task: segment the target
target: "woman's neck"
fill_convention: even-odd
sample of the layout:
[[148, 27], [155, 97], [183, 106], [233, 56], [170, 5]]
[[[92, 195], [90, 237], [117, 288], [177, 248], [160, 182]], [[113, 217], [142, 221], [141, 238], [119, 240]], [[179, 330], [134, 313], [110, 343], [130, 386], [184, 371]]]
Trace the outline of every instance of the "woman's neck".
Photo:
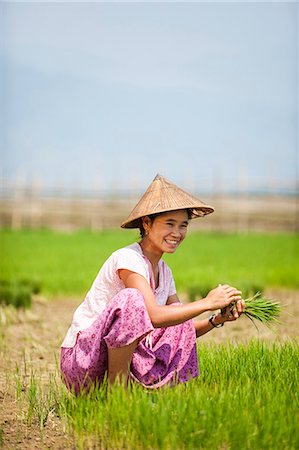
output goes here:
[[151, 263], [154, 270], [157, 267], [159, 262], [161, 258], [163, 253], [155, 251], [154, 250], [152, 247], [150, 242], [146, 239], [142, 239], [142, 240], [139, 244], [141, 248], [143, 253]]

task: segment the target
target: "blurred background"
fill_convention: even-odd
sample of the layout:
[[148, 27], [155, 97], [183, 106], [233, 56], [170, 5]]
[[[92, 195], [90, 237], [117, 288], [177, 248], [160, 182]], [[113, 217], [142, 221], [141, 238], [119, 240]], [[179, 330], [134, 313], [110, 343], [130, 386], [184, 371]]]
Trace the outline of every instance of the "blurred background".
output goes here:
[[298, 4], [294, 2], [140, 3], [8, 2], [1, 2], [0, 99], [1, 172], [0, 177], [0, 226], [11, 228], [103, 229], [118, 227], [158, 172], [216, 208], [216, 213], [191, 225], [203, 229], [223, 231], [299, 231], [298, 180]]

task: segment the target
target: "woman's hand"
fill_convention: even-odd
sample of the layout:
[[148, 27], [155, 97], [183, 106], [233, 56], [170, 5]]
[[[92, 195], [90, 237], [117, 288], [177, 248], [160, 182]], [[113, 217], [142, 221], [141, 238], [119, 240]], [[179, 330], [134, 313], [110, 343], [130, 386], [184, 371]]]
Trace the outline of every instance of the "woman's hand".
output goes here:
[[215, 325], [219, 325], [228, 321], [234, 321], [238, 319], [245, 310], [245, 304], [244, 300], [240, 299], [242, 300], [237, 301], [234, 306], [230, 305], [225, 308], [222, 309], [221, 313], [216, 314], [214, 319], [213, 320], [213, 321]]
[[225, 308], [229, 307], [232, 303], [236, 304], [236, 314], [241, 311], [243, 307], [241, 303], [237, 303], [242, 301], [241, 292], [235, 288], [229, 285], [219, 285], [218, 287], [210, 291], [206, 298], [206, 300], [209, 306], [209, 310], [213, 310]]

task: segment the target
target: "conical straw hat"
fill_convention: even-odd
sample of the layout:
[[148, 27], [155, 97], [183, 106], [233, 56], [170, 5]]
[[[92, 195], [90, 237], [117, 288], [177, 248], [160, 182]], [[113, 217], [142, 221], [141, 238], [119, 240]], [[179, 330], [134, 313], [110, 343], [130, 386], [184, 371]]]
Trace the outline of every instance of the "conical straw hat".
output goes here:
[[213, 207], [205, 204], [200, 200], [192, 196], [158, 174], [154, 179], [146, 191], [125, 221], [121, 225], [122, 228], [139, 228], [140, 224], [140, 218], [148, 215], [175, 210], [186, 209], [191, 210], [192, 218], [201, 217], [211, 213], [215, 210]]

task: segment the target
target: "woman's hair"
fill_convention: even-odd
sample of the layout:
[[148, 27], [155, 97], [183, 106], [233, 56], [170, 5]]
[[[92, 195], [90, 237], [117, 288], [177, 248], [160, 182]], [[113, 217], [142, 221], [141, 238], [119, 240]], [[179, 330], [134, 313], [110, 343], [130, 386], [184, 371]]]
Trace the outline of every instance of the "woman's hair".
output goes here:
[[[163, 215], [163, 214], [171, 212], [172, 211], [164, 211], [166, 212], [162, 212], [154, 214], [147, 215], [151, 221], [152, 222], [159, 216]], [[142, 219], [141, 217], [139, 223], [140, 236], [142, 239], [145, 235], [145, 231], [142, 224]], [[188, 219], [189, 221], [192, 217], [193, 216], [192, 211], [191, 209], [186, 209], [188, 215]]]

